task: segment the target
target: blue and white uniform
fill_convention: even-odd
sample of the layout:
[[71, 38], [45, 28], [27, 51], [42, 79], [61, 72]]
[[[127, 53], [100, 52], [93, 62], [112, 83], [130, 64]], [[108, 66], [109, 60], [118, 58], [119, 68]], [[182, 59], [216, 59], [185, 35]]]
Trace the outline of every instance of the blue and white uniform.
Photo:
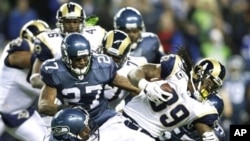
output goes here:
[[162, 46], [157, 35], [153, 33], [147, 32], [142, 32], [141, 35], [140, 39], [135, 43], [132, 43], [131, 45], [131, 49], [130, 56], [141, 57], [145, 57], [149, 63], [159, 63], [160, 61], [160, 59], [164, 54], [162, 50]]
[[115, 64], [111, 58], [105, 55], [97, 54], [93, 54], [91, 61], [91, 67], [86, 75], [81, 79], [74, 77], [70, 71], [61, 60], [57, 60], [51, 59], [44, 62], [41, 68], [41, 75], [42, 79], [48, 86], [53, 87], [57, 89], [57, 97], [63, 104], [70, 105], [80, 105], [86, 108], [89, 112], [90, 116], [99, 126], [103, 124], [107, 119], [115, 115], [115, 112], [109, 108], [108, 104], [108, 100], [104, 96], [104, 88], [103, 90], [104, 85], [109, 84], [114, 78], [116, 74], [117, 68]]

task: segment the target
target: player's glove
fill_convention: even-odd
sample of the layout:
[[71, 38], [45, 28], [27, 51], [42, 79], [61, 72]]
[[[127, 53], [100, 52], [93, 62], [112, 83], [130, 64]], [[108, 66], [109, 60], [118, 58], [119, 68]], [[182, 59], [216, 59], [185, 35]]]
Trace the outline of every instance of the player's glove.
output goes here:
[[142, 79], [140, 80], [138, 85], [140, 89], [142, 89], [150, 101], [157, 102], [155, 103], [160, 103], [168, 101], [169, 97], [173, 96], [171, 95], [173, 94], [163, 91], [160, 87], [163, 82], [164, 81], [158, 81], [150, 82], [144, 79]]
[[202, 138], [203, 141], [219, 141], [218, 137], [216, 135], [212, 130], [211, 132], [207, 132], [203, 133]]
[[163, 141], [170, 140], [172, 136], [171, 133], [172, 132], [166, 131], [164, 133], [163, 131], [162, 137], [161, 135], [158, 139], [161, 141]]

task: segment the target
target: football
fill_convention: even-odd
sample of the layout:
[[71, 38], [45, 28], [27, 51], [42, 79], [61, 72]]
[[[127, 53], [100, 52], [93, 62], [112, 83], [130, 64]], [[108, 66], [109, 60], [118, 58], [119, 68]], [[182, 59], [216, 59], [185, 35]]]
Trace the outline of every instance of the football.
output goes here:
[[171, 86], [170, 87], [169, 83], [166, 82], [166, 83], [161, 84], [160, 88], [165, 91], [171, 93], [173, 92], [173, 90]]

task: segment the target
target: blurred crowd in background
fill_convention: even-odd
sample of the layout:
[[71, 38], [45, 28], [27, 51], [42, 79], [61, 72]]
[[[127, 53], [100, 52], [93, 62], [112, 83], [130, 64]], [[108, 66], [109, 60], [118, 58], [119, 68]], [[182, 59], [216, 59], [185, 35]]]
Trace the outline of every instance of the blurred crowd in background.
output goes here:
[[[222, 118], [222, 124], [227, 132], [230, 124], [249, 124], [250, 106], [250, 89], [249, 83], [250, 61], [250, 0], [71, 0], [78, 3], [83, 6], [87, 16], [95, 15], [99, 17], [99, 24], [108, 31], [113, 29], [113, 17], [118, 10], [122, 7], [128, 6], [132, 6], [140, 11], [144, 19], [146, 31], [153, 32], [157, 34], [163, 46], [165, 53], [169, 53], [175, 50], [179, 45], [185, 45], [188, 49], [194, 62], [203, 57], [212, 57], [217, 59], [227, 66], [227, 73], [225, 82], [221, 92], [225, 102], [225, 107], [224, 114]], [[56, 12], [62, 3], [69, 1], [69, 0], [0, 0], [0, 43], [2, 50], [7, 42], [19, 36], [20, 28], [28, 21], [32, 19], [41, 19], [47, 22], [52, 28], [56, 28]]]

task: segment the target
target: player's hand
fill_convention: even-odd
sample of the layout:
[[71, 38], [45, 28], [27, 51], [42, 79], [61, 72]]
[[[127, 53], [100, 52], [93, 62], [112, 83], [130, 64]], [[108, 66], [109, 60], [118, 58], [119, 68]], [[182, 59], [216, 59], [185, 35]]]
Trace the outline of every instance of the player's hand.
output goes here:
[[211, 132], [207, 132], [203, 133], [202, 138], [203, 141], [219, 141], [218, 137], [216, 135], [212, 130]]
[[158, 138], [160, 141], [164, 141], [169, 140], [172, 138], [171, 133], [172, 132], [166, 131], [162, 133], [164, 134]]
[[160, 81], [148, 82], [147, 80], [143, 79], [141, 80], [140, 80], [139, 84], [139, 88], [142, 89], [150, 101], [157, 102], [157, 103], [162, 102], [166, 102], [169, 98], [170, 96], [171, 98], [172, 94], [164, 91], [160, 87], [163, 82], [164, 81]]

